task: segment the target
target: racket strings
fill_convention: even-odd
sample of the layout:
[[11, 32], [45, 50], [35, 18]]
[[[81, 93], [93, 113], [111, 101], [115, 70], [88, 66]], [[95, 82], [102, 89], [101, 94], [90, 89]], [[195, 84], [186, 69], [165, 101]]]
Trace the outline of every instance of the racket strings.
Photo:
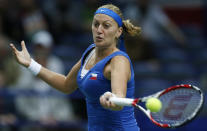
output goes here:
[[174, 125], [178, 124], [183, 123], [188, 120], [195, 116], [196, 113], [201, 104], [201, 93], [196, 90], [187, 88], [178, 88], [180, 89], [173, 90], [164, 94], [158, 98], [161, 100], [162, 104], [162, 110], [157, 113], [151, 113], [153, 119], [159, 123]]

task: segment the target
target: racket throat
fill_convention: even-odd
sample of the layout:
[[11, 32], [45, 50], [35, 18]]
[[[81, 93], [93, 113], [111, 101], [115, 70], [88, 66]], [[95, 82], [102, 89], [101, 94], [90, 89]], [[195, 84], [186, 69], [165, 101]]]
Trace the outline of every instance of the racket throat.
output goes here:
[[132, 106], [136, 107], [136, 106], [139, 101], [138, 97], [137, 99], [134, 99], [132, 103]]

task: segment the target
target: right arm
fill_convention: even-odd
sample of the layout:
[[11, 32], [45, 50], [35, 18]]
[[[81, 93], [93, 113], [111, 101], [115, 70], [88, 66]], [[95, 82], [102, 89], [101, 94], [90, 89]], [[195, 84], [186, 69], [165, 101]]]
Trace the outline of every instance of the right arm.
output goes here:
[[[76, 78], [79, 70], [81, 66], [81, 60], [79, 60], [73, 67], [70, 72], [69, 72], [67, 76], [62, 75], [49, 70], [44, 67], [41, 67], [41, 69], [37, 76], [44, 81], [50, 85], [54, 88], [64, 93], [68, 93], [68, 94], [72, 93], [75, 89], [77, 89], [78, 84], [77, 86]], [[24, 41], [21, 42], [22, 50], [23, 51], [18, 51], [13, 44], [10, 44], [10, 45], [13, 50], [13, 52], [18, 63], [26, 67], [26, 68], [29, 67], [30, 63], [31, 63], [31, 59], [30, 55], [27, 50], [25, 45]]]

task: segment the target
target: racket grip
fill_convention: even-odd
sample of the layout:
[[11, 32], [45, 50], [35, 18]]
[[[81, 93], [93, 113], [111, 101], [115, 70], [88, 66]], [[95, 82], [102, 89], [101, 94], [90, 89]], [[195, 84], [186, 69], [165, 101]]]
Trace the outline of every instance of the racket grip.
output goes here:
[[132, 106], [134, 102], [134, 99], [126, 98], [110, 97], [112, 98], [108, 99], [115, 104], [121, 106]]

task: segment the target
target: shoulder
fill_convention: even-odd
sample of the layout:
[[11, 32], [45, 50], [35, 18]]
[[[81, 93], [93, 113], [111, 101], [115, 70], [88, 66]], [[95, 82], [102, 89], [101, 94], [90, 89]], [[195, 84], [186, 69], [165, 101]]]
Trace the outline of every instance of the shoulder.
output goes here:
[[111, 62], [118, 63], [129, 63], [129, 60], [126, 56], [122, 55], [116, 55], [118, 56], [114, 56], [111, 60]]
[[[117, 74], [119, 75], [125, 73], [123, 74], [130, 74], [130, 62], [129, 58], [127, 54], [121, 51], [117, 51], [119, 52], [114, 53], [113, 57], [111, 58], [110, 59], [106, 65], [104, 69], [104, 76], [108, 79], [110, 80], [111, 78], [111, 73], [113, 74]], [[127, 76], [129, 75], [125, 75]]]
[[126, 52], [122, 51], [117, 51], [112, 59], [116, 60], [117, 58], [119, 60], [124, 59], [130, 61], [130, 58]]
[[110, 68], [111, 76], [119, 76], [119, 78], [121, 78], [126, 77], [128, 81], [129, 79], [130, 81], [131, 76], [130, 78], [131, 74], [131, 67], [129, 59], [125, 56], [121, 55], [118, 55], [114, 57], [111, 60], [110, 64]]
[[130, 62], [128, 58], [126, 56], [122, 55], [118, 55], [112, 58], [110, 63], [113, 70], [113, 67], [115, 69], [119, 69], [117, 67], [121, 68], [125, 68], [130, 67]]
[[109, 58], [109, 62], [107, 63], [115, 63], [113, 64], [119, 63], [119, 64], [123, 63], [127, 63], [131, 64], [131, 62], [130, 58], [127, 54], [126, 52], [121, 51], [117, 51], [113, 53]]

